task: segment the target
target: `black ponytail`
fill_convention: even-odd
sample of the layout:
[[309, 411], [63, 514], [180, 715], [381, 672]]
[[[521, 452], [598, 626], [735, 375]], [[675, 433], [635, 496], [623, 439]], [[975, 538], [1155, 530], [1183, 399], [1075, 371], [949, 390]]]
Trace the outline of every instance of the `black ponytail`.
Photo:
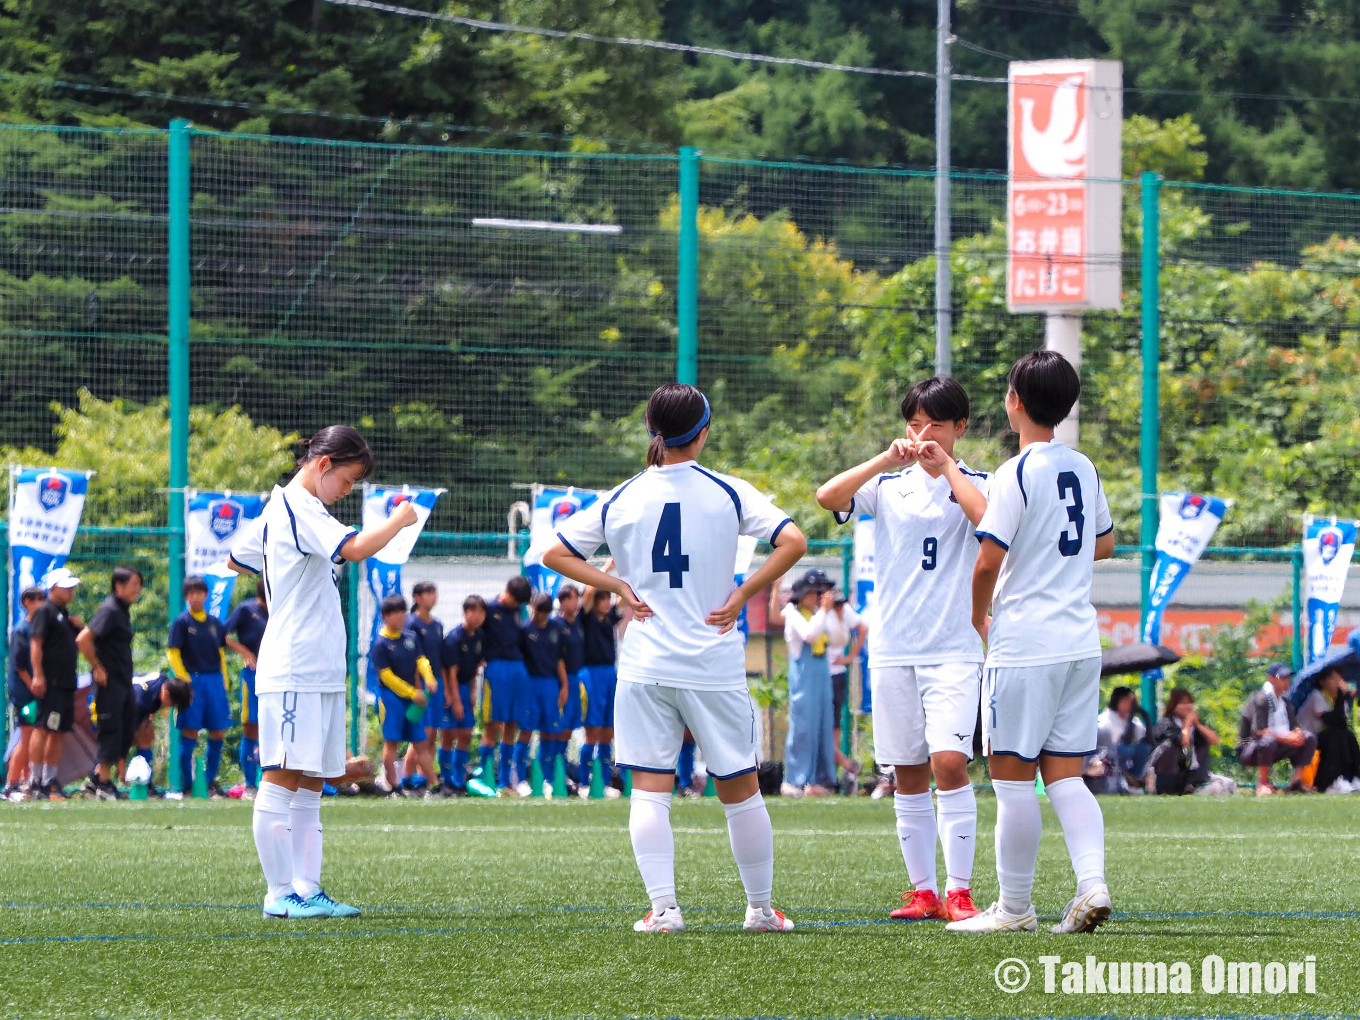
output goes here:
[[343, 425], [332, 425], [322, 429], [309, 439], [299, 441], [302, 450], [297, 459], [298, 466], [325, 456], [330, 458], [332, 465], [361, 464], [362, 470], [359, 479], [370, 477], [374, 467], [374, 456], [366, 441], [355, 429]]
[[[663, 462], [666, 449], [688, 446], [698, 439], [698, 434], [708, 423], [710, 412], [708, 402], [700, 390], [693, 386], [680, 383], [668, 383], [657, 388], [648, 401], [645, 417], [647, 428], [652, 438], [647, 451], [647, 466], [660, 466]], [[674, 443], [675, 439], [688, 437], [684, 443]]]

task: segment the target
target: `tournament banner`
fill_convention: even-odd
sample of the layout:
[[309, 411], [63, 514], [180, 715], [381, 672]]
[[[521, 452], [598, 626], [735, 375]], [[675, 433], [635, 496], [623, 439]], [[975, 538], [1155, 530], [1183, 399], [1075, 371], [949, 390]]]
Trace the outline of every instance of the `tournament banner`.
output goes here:
[[[1231, 501], [1195, 493], [1162, 493], [1160, 504], [1160, 520], [1155, 545], [1156, 557], [1149, 588], [1148, 611], [1143, 621], [1142, 634], [1143, 643], [1159, 644], [1164, 612], [1181, 583], [1209, 545]], [[1154, 669], [1144, 674], [1156, 680], [1161, 678], [1162, 670]]]
[[577, 512], [590, 506], [602, 496], [602, 492], [571, 487], [563, 489], [534, 485], [531, 491], [530, 544], [523, 558], [523, 573], [535, 590], [546, 592], [555, 596], [561, 583], [561, 576], [542, 565], [542, 553], [554, 543], [557, 529], [563, 521]]
[[259, 517], [265, 504], [265, 497], [258, 495], [245, 495], [232, 492], [199, 492], [193, 489], [186, 491], [186, 541], [185, 576], [201, 576], [208, 586], [207, 612], [225, 622], [230, 613], [233, 590], [238, 574], [228, 566], [228, 557], [233, 543], [250, 522]]
[[[746, 575], [750, 570], [759, 540], [752, 536], [739, 535], [737, 541], [737, 549], [734, 567], [734, 585], [738, 587], [744, 582]], [[736, 627], [742, 636], [743, 644], [749, 640], [749, 623], [747, 615], [747, 606], [744, 604], [736, 622]]]
[[[363, 491], [362, 526], [365, 530], [382, 524], [400, 504], [410, 502], [416, 511], [417, 523], [399, 532], [377, 556], [368, 558], [365, 563], [368, 584], [374, 598], [374, 614], [368, 647], [372, 646], [382, 626], [381, 602], [387, 596], [402, 593], [402, 567], [407, 561], [443, 489], [420, 489], [408, 486], [394, 487], [381, 487], [365, 483]], [[376, 672], [369, 663], [366, 674], [368, 691], [376, 691], [378, 683]]]
[[1358, 521], [1305, 516], [1302, 542], [1305, 602], [1307, 610], [1308, 662], [1313, 662], [1327, 654], [1335, 627], [1340, 604], [1356, 542]]
[[8, 522], [8, 539], [10, 551], [10, 628], [19, 621], [22, 610], [20, 595], [23, 589], [40, 583], [50, 571], [64, 565], [68, 558], [80, 520], [90, 479], [95, 472], [53, 468], [34, 469], [11, 466], [11, 486]]
[[[878, 621], [871, 619], [874, 602], [875, 573], [874, 556], [874, 517], [861, 514], [855, 523], [853, 535], [853, 575], [854, 588], [853, 597], [855, 609], [869, 625], [871, 634]], [[861, 650], [860, 660], [862, 684], [861, 712], [872, 713], [872, 702], [869, 673], [868, 645]]]

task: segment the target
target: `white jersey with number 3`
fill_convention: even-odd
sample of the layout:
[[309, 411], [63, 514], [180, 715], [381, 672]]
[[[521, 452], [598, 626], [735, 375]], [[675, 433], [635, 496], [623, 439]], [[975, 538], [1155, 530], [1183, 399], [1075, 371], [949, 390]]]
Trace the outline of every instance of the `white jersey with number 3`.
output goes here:
[[[874, 476], [856, 492], [850, 512], [833, 515], [842, 525], [862, 514], [874, 517], [875, 609], [878, 622], [869, 635], [870, 668], [985, 661], [981, 639], [971, 624], [971, 579], [979, 546], [974, 529], [944, 476], [933, 478], [918, 463], [899, 473]], [[992, 476], [972, 471], [959, 461], [961, 472], [987, 497]]]
[[1096, 538], [1114, 530], [1109, 509], [1097, 471], [1088, 458], [1056, 441], [1032, 444], [997, 470], [986, 512], [976, 531], [979, 538], [990, 538], [1007, 551], [994, 595], [986, 667], [1047, 665], [1101, 655], [1096, 612], [1090, 600]]
[[687, 461], [647, 469], [562, 523], [557, 536], [574, 555], [587, 559], [607, 542], [620, 576], [656, 615], [627, 625], [618, 653], [619, 680], [632, 680], [672, 687], [724, 690], [746, 690], [745, 655], [741, 633], [735, 628], [724, 634], [705, 619], [724, 605], [733, 590], [738, 537], [745, 535], [772, 543], [791, 519], [748, 483]]

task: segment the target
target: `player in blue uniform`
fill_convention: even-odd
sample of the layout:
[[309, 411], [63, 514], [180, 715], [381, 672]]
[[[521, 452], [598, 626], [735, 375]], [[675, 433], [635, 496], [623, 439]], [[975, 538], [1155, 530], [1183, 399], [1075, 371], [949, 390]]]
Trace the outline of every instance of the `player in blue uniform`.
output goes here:
[[[607, 590], [588, 587], [585, 592], [581, 622], [584, 639], [584, 672], [586, 683], [586, 693], [584, 719], [585, 737], [581, 752], [581, 788], [588, 793], [593, 760], [600, 760], [605, 781], [609, 782], [612, 765], [612, 751], [614, 720], [614, 701], [617, 682], [616, 659], [616, 633], [622, 615]], [[612, 560], [605, 565], [606, 573], [612, 566]]]
[[[422, 652], [428, 660], [438, 685], [437, 691], [431, 694], [424, 723], [432, 751], [437, 745], [439, 776], [441, 781], [451, 764], [453, 738], [452, 727], [453, 721], [446, 708], [444, 694], [444, 672], [442, 667], [443, 623], [431, 614], [438, 600], [437, 588], [431, 581], [421, 581], [412, 588], [412, 610], [406, 622], [407, 628], [415, 632]], [[404, 763], [404, 785], [413, 789], [428, 783], [432, 789], [436, 787], [436, 776], [419, 774], [414, 747], [408, 750]], [[451, 790], [445, 790], [445, 782], [440, 782], [440, 792], [451, 796]]]
[[[192, 692], [191, 684], [180, 678], [161, 673], [133, 677], [134, 712], [132, 732], [137, 756], [145, 759], [149, 768], [154, 771], [153, 749], [155, 740], [154, 718], [161, 708], [172, 708], [182, 713], [191, 706]], [[162, 795], [152, 783], [148, 783], [148, 794], [153, 797]]]
[[[490, 785], [493, 776], [502, 796], [512, 796], [514, 787], [514, 757], [517, 728], [515, 712], [517, 699], [528, 698], [528, 678], [521, 649], [520, 614], [532, 595], [532, 589], [526, 577], [516, 576], [508, 580], [502, 594], [487, 604], [485, 618], [485, 667], [480, 709], [483, 731], [480, 751], [482, 779]], [[500, 754], [499, 767], [493, 770], [497, 742]]]
[[445, 635], [442, 657], [445, 676], [444, 695], [446, 706], [453, 721], [454, 747], [448, 780], [455, 796], [465, 796], [467, 792], [466, 782], [474, 720], [473, 683], [485, 660], [484, 624], [486, 617], [486, 603], [480, 595], [470, 595], [463, 601], [463, 622]]
[[181, 793], [192, 789], [194, 751], [200, 729], [208, 730], [205, 777], [210, 797], [215, 800], [226, 796], [216, 782], [221, 756], [224, 736], [232, 721], [226, 689], [225, 624], [204, 610], [209, 588], [201, 577], [188, 577], [183, 584], [183, 595], [188, 608], [171, 625], [167, 653], [174, 675], [190, 682], [193, 689], [192, 703], [177, 719], [181, 735], [179, 744]]
[[406, 793], [397, 777], [396, 765], [400, 743], [409, 742], [416, 755], [419, 766], [428, 776], [433, 770], [429, 741], [424, 724], [425, 713], [413, 711], [413, 707], [426, 708], [430, 697], [439, 687], [415, 631], [406, 626], [407, 605], [403, 596], [393, 595], [382, 599], [381, 608], [384, 624], [369, 650], [369, 658], [381, 682], [378, 694], [379, 715], [384, 743], [382, 757], [384, 774], [394, 796]]
[[535, 730], [540, 734], [539, 761], [545, 776], [550, 779], [552, 775], [553, 734], [558, 731], [568, 696], [568, 676], [565, 664], [566, 635], [564, 626], [551, 616], [553, 598], [545, 592], [539, 592], [530, 601], [532, 616], [521, 628], [521, 651], [528, 678], [529, 695], [518, 702], [515, 709], [520, 736], [515, 748], [516, 771], [522, 777], [516, 789], [522, 797], [529, 793], [527, 779], [530, 741]]
[[242, 736], [240, 743], [240, 765], [244, 779], [243, 799], [253, 799], [258, 785], [259, 765], [258, 697], [254, 687], [259, 651], [268, 620], [268, 611], [263, 579], [258, 582], [254, 597], [245, 600], [236, 607], [226, 622], [226, 646], [242, 658], [243, 664], [240, 675], [241, 685], [241, 714]]
[[[572, 732], [583, 725], [583, 714], [588, 701], [586, 686], [584, 636], [581, 617], [581, 594], [579, 589], [569, 583], [559, 587], [558, 596], [559, 615], [552, 618], [564, 631], [563, 661], [567, 679], [567, 701], [558, 720], [558, 729], [549, 736], [550, 745], [544, 757], [545, 768], [552, 768], [558, 755], [565, 758]], [[583, 770], [579, 775], [582, 784], [588, 784], [589, 778]], [[554, 773], [547, 770], [545, 778], [551, 779]]]

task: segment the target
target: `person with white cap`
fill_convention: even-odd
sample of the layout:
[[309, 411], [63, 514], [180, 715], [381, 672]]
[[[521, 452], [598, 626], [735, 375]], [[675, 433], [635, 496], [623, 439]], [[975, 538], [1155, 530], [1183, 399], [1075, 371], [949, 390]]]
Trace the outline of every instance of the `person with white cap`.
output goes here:
[[35, 799], [65, 800], [56, 778], [65, 736], [74, 724], [78, 653], [76, 637], [83, 627], [83, 621], [69, 613], [68, 608], [80, 579], [63, 566], [49, 572], [42, 581], [48, 590], [48, 599], [35, 610], [31, 623], [32, 694], [40, 702], [30, 742], [30, 772], [28, 795]]

